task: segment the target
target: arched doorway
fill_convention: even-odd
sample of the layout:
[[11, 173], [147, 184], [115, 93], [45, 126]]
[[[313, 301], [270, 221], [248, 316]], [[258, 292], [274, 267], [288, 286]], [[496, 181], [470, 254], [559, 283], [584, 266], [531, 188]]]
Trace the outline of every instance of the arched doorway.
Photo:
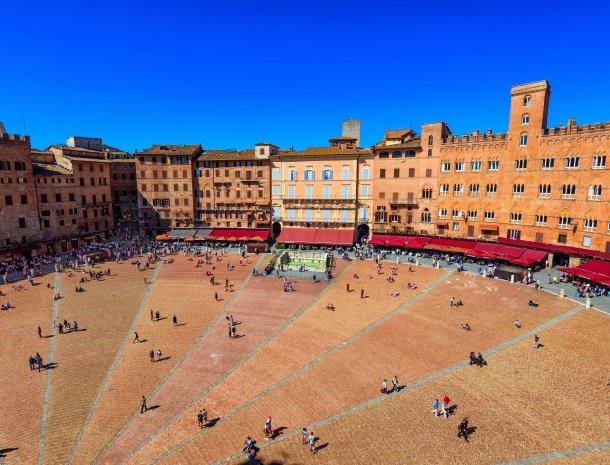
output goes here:
[[274, 240], [277, 240], [281, 232], [281, 230], [282, 228], [280, 223], [278, 222], [274, 222], [272, 226], [272, 235]]
[[369, 236], [370, 229], [368, 225], [366, 224], [360, 224], [357, 229], [357, 242], [360, 243], [365, 242], [363, 241], [368, 240]]

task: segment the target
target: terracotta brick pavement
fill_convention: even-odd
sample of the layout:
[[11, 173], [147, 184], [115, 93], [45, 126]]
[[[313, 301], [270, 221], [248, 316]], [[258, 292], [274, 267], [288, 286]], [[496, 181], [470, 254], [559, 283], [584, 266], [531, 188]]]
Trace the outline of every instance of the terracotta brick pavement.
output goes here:
[[[216, 417], [223, 417], [231, 411], [306, 365], [334, 347], [365, 328], [421, 292], [427, 284], [443, 275], [443, 271], [430, 268], [418, 268], [412, 273], [407, 273], [408, 266], [402, 266], [395, 283], [389, 284], [386, 280], [390, 272], [377, 276], [373, 262], [357, 261], [335, 281], [323, 296], [295, 321], [200, 401], [197, 406], [186, 412], [177, 420], [160, 432], [158, 436], [126, 463], [144, 463], [158, 456], [195, 432], [195, 413], [203, 406]], [[370, 299], [360, 299], [357, 284], [363, 282], [376, 294]], [[408, 292], [404, 290], [409, 279], [419, 283], [418, 289]], [[394, 288], [403, 289], [402, 296], [395, 298], [387, 295], [387, 291]], [[336, 306], [335, 312], [327, 310], [326, 305], [330, 302]], [[347, 294], [346, 283], [350, 283], [354, 291]], [[354, 272], [361, 278], [353, 279]], [[370, 274], [374, 279], [368, 280]]]
[[219, 377], [224, 375], [271, 335], [273, 331], [289, 319], [318, 294], [327, 285], [325, 281], [314, 283], [309, 280], [297, 280], [295, 286], [297, 292], [287, 293], [283, 291], [282, 280], [255, 277], [248, 282], [243, 290], [225, 309], [234, 315], [236, 321], [242, 322], [237, 327], [237, 334], [245, 336], [232, 340], [227, 337], [227, 325], [224, 318], [220, 319], [188, 356], [172, 376], [149, 401], [161, 407], [147, 415], [136, 416], [100, 460], [100, 463], [116, 464], [118, 460], [144, 440], [148, 436], [178, 413]]
[[[261, 450], [260, 458], [266, 463], [273, 460], [280, 464], [296, 463], [355, 464], [383, 463], [426, 464], [491, 464], [576, 447], [607, 440], [610, 423], [608, 412], [607, 368], [610, 364], [609, 338], [610, 320], [607, 315], [586, 310], [540, 333], [544, 347], [535, 351], [529, 338], [488, 358], [489, 366], [483, 369], [467, 366], [434, 381], [397, 395], [314, 429], [320, 445], [328, 444], [314, 456], [300, 444], [300, 438], [293, 436]], [[457, 413], [448, 419], [436, 418], [430, 414], [432, 400], [448, 393], [457, 405]], [[468, 444], [456, 437], [457, 425], [465, 415], [476, 428]], [[594, 455], [568, 459], [566, 465], [602, 463]], [[243, 463], [241, 459], [231, 463]], [[185, 463], [175, 459], [174, 463]]]
[[[49, 402], [44, 449], [43, 464], [63, 463], [74, 440], [88, 412], [114, 357], [121, 345], [147, 286], [143, 283], [144, 276], [151, 277], [153, 270], [139, 271], [124, 261], [122, 264], [110, 263], [102, 268], [111, 267], [111, 276], [105, 276], [102, 281], [95, 281], [79, 284], [80, 272], [71, 276], [65, 272], [61, 274], [60, 287], [63, 298], [59, 300], [58, 323], [66, 319], [71, 323], [77, 320], [80, 331], [55, 336], [55, 359], [59, 365], [54, 370]], [[78, 284], [87, 290], [77, 294], [74, 289]]]
[[46, 372], [30, 371], [27, 357], [40, 353], [46, 364], [50, 338], [39, 339], [36, 326], [41, 325], [44, 335], [50, 335], [52, 318], [53, 290], [46, 287], [47, 283], [54, 284], [53, 274], [44, 277], [35, 278], [35, 282], [40, 284], [32, 287], [23, 282], [24, 291], [12, 291], [12, 285], [0, 285], [0, 289], [6, 296], [0, 297], [0, 303], [5, 304], [9, 302], [17, 308], [9, 311], [0, 311], [0, 351], [2, 355], [2, 376], [0, 376], [0, 410], [1, 414], [0, 435], [0, 449], [18, 448], [6, 453], [6, 464], [33, 464], [37, 462], [41, 424], [41, 419]]
[[[402, 382], [411, 382], [466, 358], [470, 350], [482, 350], [496, 345], [514, 336], [513, 320], [518, 317], [533, 325], [547, 320], [573, 306], [571, 302], [559, 301], [553, 296], [522, 288], [518, 294], [514, 292], [516, 285], [462, 274], [454, 274], [447, 281], [404, 312], [393, 317], [343, 349], [224, 422], [219, 424], [161, 463], [191, 463], [195, 461], [209, 462], [220, 459], [234, 451], [248, 434], [257, 436], [267, 415], [273, 415], [277, 425], [292, 431], [302, 426], [333, 415], [376, 396], [382, 379], [397, 374]], [[464, 300], [466, 306], [458, 309], [449, 307], [449, 295]], [[526, 305], [534, 293], [542, 305], [535, 311]], [[466, 317], [474, 330], [467, 332], [459, 328]], [[489, 293], [499, 294], [495, 302], [489, 302]], [[385, 292], [375, 288], [377, 296]]]
[[[208, 265], [195, 269], [195, 263], [180, 255], [175, 255], [175, 263], [163, 265], [135, 326], [143, 343], [128, 342], [102, 394], [75, 450], [71, 460], [72, 464], [89, 464], [119, 430], [125, 421], [139, 409], [141, 395], [149, 396], [152, 391], [179, 361], [182, 355], [213, 320], [232, 295], [224, 292], [225, 278], [236, 290], [251, 271], [253, 262], [246, 266], [240, 266], [236, 255], [227, 256], [224, 260], [213, 265], [217, 286], [211, 286], [205, 272], [213, 268]], [[171, 357], [160, 362], [150, 363], [148, 354], [151, 349], [161, 349], [164, 357]], [[150, 320], [150, 309], [159, 310], [163, 319], [155, 322]], [[174, 312], [178, 318], [179, 327], [173, 327], [171, 319]], [[228, 261], [237, 266], [232, 270], [227, 270], [224, 264]], [[214, 298], [215, 291], [220, 295], [217, 303]]]

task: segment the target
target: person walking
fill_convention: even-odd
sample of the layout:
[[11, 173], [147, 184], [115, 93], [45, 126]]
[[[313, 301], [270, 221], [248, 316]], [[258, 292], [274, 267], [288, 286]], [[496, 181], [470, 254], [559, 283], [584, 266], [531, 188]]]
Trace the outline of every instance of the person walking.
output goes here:
[[203, 419], [203, 426], [206, 426], [208, 422], [208, 413], [207, 409], [204, 408], [202, 411]]
[[160, 349], [157, 349], [157, 361], [160, 361], [162, 357], [162, 353]]
[[152, 322], [154, 319], [154, 313], [152, 308], [150, 311], [150, 318]]
[[457, 433], [458, 438], [463, 437], [466, 442], [468, 442], [468, 437], [469, 433], [468, 428], [468, 420], [466, 416], [459, 424], [458, 427], [458, 435]]
[[35, 368], [35, 361], [34, 357], [30, 356], [29, 357], [29, 363], [30, 369], [32, 372]]
[[149, 352], [150, 361], [153, 362], [154, 362], [154, 354], [155, 356], [154, 350], [150, 349], [152, 350]]
[[141, 406], [140, 413], [141, 414], [147, 411], [147, 400], [145, 396], [142, 396], [141, 402]]
[[199, 429], [203, 428], [203, 412], [204, 411], [200, 410], [197, 415], [197, 423]]
[[63, 330], [63, 325], [64, 324], [60, 323], [59, 322], [58, 327], [59, 334], [63, 334], [64, 333]]
[[303, 427], [301, 432], [302, 440], [302, 444], [305, 445], [308, 443], [308, 435], [307, 428]]
[[133, 343], [137, 342], [141, 342], [139, 338], [139, 336], [137, 332], [134, 332], [135, 337], [134, 338]]
[[231, 327], [231, 338], [235, 338], [236, 336], [236, 326], [234, 325], [232, 326]]
[[537, 349], [540, 347], [540, 339], [538, 335], [536, 333], [534, 336], [534, 348]]
[[310, 451], [315, 454], [316, 450], [315, 444], [316, 440], [315, 436], [313, 431], [311, 431], [308, 439], [310, 447]]
[[398, 392], [399, 388], [397, 376], [395, 375], [394, 375], [391, 381], [392, 383], [392, 392]]
[[441, 415], [445, 415], [443, 416], [447, 419], [449, 414], [448, 411], [448, 407], [450, 400], [450, 399], [446, 393], [442, 400], [441, 409]]
[[348, 283], [346, 283], [346, 290], [348, 294], [350, 291], [350, 284]]
[[265, 423], [264, 432], [265, 436], [265, 440], [272, 438], [272, 420], [270, 416], [269, 416], [266, 421]]
[[385, 378], [382, 383], [382, 385], [380, 391], [383, 394], [387, 394], [387, 381]]
[[361, 289], [360, 296], [361, 299], [364, 298], [365, 293], [364, 289]]
[[218, 298], [218, 294], [219, 293], [215, 292], [215, 300], [218, 301], [219, 299]]
[[38, 332], [39, 338], [42, 338], [42, 330], [40, 326], [38, 326]]
[[174, 314], [172, 318], [173, 325], [176, 326], [177, 326], [177, 318], [175, 314]]
[[160, 312], [158, 309], [155, 313], [156, 321], [159, 321], [160, 317], [161, 317]]
[[433, 401], [433, 408], [431, 413], [433, 413], [437, 418], [439, 414], [439, 403], [438, 399], [435, 399], [434, 403]]

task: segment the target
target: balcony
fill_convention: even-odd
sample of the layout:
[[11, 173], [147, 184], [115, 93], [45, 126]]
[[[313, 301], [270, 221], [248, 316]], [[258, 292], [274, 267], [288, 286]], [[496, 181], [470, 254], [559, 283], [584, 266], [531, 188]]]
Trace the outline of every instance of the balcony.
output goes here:
[[356, 197], [352, 196], [345, 198], [341, 196], [331, 196], [326, 198], [314, 197], [303, 197], [283, 198], [282, 201], [286, 204], [302, 204], [325, 205], [350, 204], [354, 204], [356, 201]]
[[391, 205], [405, 206], [409, 207], [413, 207], [417, 208], [418, 204], [416, 200], [413, 198], [393, 198], [388, 200], [388, 203]]

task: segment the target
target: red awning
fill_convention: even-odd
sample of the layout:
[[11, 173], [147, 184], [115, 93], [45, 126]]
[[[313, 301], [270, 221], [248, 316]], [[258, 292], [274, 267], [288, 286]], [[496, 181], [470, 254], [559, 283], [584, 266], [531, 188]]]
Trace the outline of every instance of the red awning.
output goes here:
[[276, 241], [280, 243], [299, 244], [333, 245], [340, 246], [351, 246], [354, 242], [354, 230], [350, 229], [343, 230], [339, 229], [307, 228], [284, 228]]
[[610, 277], [602, 275], [603, 274], [596, 273], [579, 268], [581, 267], [571, 268], [563, 268], [559, 267], [558, 270], [565, 273], [591, 281], [597, 283], [605, 285], [610, 285]]
[[505, 245], [500, 247], [500, 248], [495, 254], [496, 258], [504, 260], [509, 260], [518, 258], [523, 255], [526, 250], [525, 248], [514, 247]]
[[315, 236], [315, 228], [283, 228], [277, 240], [278, 243], [301, 244], [313, 244]]
[[352, 246], [354, 242], [354, 230], [350, 229], [345, 230], [337, 229], [316, 229], [315, 240], [314, 244], [325, 245]]
[[385, 245], [387, 236], [383, 235], [378, 235], [374, 234], [370, 240], [369, 239], [368, 244], [373, 245], [381, 246]]
[[530, 241], [505, 238], [498, 238], [498, 242], [505, 244], [520, 246], [529, 248], [540, 249], [548, 251], [568, 254], [599, 258], [605, 260], [610, 260], [610, 253], [605, 253], [600, 251], [585, 249], [577, 247], [567, 246], [555, 244], [550, 244]]
[[267, 240], [269, 236], [270, 232], [269, 230], [254, 230], [252, 235], [251, 240], [261, 242], [263, 242]]
[[426, 249], [448, 252], [454, 252], [465, 253], [474, 248], [477, 242], [458, 239], [444, 238], [436, 237], [430, 240], [424, 247]]
[[610, 262], [605, 262], [597, 260], [592, 260], [580, 265], [579, 264], [578, 269], [589, 271], [602, 275], [610, 277]]
[[405, 242], [405, 247], [411, 249], [421, 249], [425, 247], [430, 241], [430, 238], [422, 237], [408, 237], [406, 243]]
[[467, 255], [478, 258], [482, 258], [491, 259], [495, 258], [495, 253], [502, 247], [500, 244], [488, 243], [478, 243], [475, 247], [467, 253]]
[[209, 235], [209, 239], [214, 240], [241, 241], [247, 241], [252, 237], [256, 230], [247, 228], [241, 229], [230, 229], [218, 228], [212, 230]]
[[386, 245], [392, 247], [404, 247], [407, 240], [407, 236], [393, 235], [389, 235], [391, 236], [387, 236]]
[[543, 260], [547, 256], [547, 252], [529, 249], [526, 249], [525, 253], [520, 257], [510, 260], [514, 264], [528, 267]]

